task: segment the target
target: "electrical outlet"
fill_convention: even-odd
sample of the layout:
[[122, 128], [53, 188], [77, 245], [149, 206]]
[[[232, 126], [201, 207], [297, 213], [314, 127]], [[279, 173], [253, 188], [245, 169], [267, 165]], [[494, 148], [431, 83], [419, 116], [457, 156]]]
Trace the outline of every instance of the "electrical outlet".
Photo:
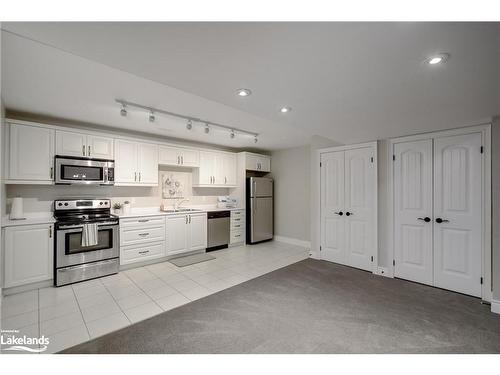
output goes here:
[[378, 267], [377, 269], [377, 273], [380, 275], [387, 276], [387, 268], [383, 267]]

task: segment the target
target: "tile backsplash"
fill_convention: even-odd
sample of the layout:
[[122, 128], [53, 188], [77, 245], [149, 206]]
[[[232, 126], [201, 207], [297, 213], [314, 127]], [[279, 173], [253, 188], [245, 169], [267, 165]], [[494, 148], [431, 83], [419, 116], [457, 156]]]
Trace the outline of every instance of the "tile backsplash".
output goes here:
[[190, 199], [185, 205], [210, 204], [216, 204], [218, 195], [230, 195], [233, 189], [225, 188], [197, 188], [192, 186], [192, 171], [179, 168], [166, 169], [161, 168], [159, 172], [159, 187], [131, 187], [97, 186], [71, 186], [55, 185], [51, 186], [37, 185], [7, 185], [7, 206], [3, 208], [4, 214], [10, 212], [11, 199], [18, 196], [23, 198], [24, 212], [47, 212], [52, 210], [52, 200], [63, 198], [111, 198], [113, 203], [118, 202], [122, 203], [126, 200], [130, 201], [132, 207], [140, 208], [147, 207], [159, 207], [162, 202], [166, 205], [170, 206], [181, 198]]

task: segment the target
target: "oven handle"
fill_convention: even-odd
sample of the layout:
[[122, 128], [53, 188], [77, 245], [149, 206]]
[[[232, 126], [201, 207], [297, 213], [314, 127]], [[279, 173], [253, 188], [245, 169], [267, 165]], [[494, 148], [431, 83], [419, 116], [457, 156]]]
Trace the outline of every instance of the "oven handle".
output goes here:
[[[104, 223], [99, 223], [98, 227], [98, 231], [100, 229], [106, 229], [110, 227], [118, 226], [119, 223], [117, 222], [102, 222]], [[72, 229], [82, 229], [83, 227], [83, 225], [70, 225], [64, 226], [64, 225], [58, 227], [58, 230], [64, 230], [64, 231]]]

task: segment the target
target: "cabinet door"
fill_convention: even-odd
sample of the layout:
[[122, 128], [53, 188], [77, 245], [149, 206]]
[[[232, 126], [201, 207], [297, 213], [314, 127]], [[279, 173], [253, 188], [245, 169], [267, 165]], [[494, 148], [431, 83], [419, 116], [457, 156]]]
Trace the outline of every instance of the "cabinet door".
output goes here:
[[124, 140], [115, 140], [115, 183], [129, 183], [134, 184], [138, 183], [137, 167], [138, 153], [138, 148], [137, 143]]
[[258, 164], [259, 162], [259, 170], [263, 172], [270, 172], [271, 170], [271, 162], [270, 158], [265, 156], [261, 156], [259, 159]]
[[207, 245], [207, 214], [203, 213], [197, 214], [188, 214], [188, 246], [189, 250], [193, 250], [206, 249]]
[[199, 167], [200, 163], [200, 152], [196, 150], [183, 149], [180, 154], [181, 158], [181, 165], [187, 167]]
[[54, 138], [55, 134], [55, 130], [40, 127], [24, 125], [12, 124], [10, 126], [9, 163], [8, 179], [52, 183], [53, 174]]
[[246, 153], [245, 156], [245, 161], [246, 169], [249, 170], [258, 171], [259, 169], [259, 159], [258, 155]]
[[158, 185], [158, 146], [153, 144], [141, 143], [138, 147], [138, 179], [141, 184], [151, 184]]
[[433, 252], [432, 243], [433, 229], [431, 221], [433, 217], [432, 188], [433, 184], [432, 179], [432, 139], [397, 143], [394, 147], [395, 158], [394, 163], [394, 230], [395, 276], [400, 278], [431, 285], [433, 284]]
[[174, 147], [160, 146], [159, 149], [159, 161], [158, 161], [160, 165], [171, 165], [175, 166], [180, 165], [180, 151], [179, 149]]
[[223, 154], [222, 160], [223, 174], [223, 180], [221, 180], [225, 186], [236, 186], [237, 183], [236, 178], [237, 159], [235, 154]]
[[214, 180], [215, 170], [216, 157], [215, 156], [216, 154], [212, 152], [200, 152], [200, 162], [198, 184], [201, 185], [212, 185]]
[[62, 131], [56, 130], [56, 154], [59, 155], [68, 156], [83, 157], [87, 156], [87, 146], [86, 148], [87, 136], [82, 133]]
[[11, 227], [7, 227], [4, 232], [5, 238], [5, 287], [11, 287], [48, 280], [52, 279], [53, 271], [53, 226], [48, 224], [46, 225], [32, 225]]
[[167, 246], [166, 251], [167, 255], [185, 252], [188, 249], [187, 238], [188, 219], [186, 214], [181, 216], [166, 216], [166, 240]]
[[321, 258], [327, 260], [338, 263], [345, 264], [346, 262], [345, 216], [344, 197], [344, 151], [338, 151], [321, 154], [321, 183], [321, 250]]
[[89, 135], [87, 138], [87, 156], [93, 158], [107, 159], [114, 160], [114, 142], [112, 138]]
[[482, 256], [482, 160], [483, 155], [480, 151], [482, 143], [481, 133], [434, 138], [434, 223], [426, 223], [434, 228], [434, 286], [451, 290], [479, 297], [481, 296]]
[[345, 151], [345, 191], [344, 195], [345, 201], [345, 216], [346, 226], [345, 230], [346, 242], [346, 259], [349, 266], [370, 271], [372, 270], [372, 255], [374, 258], [376, 252], [375, 235], [376, 190], [377, 186], [375, 167], [372, 161], [375, 157], [373, 147], [354, 149]]

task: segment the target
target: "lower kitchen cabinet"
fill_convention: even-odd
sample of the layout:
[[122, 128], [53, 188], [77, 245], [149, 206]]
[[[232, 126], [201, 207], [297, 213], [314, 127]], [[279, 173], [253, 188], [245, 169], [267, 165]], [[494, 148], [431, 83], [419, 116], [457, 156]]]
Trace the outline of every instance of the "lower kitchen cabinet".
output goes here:
[[165, 256], [165, 218], [162, 216], [154, 216], [150, 217], [146, 217], [124, 218], [120, 220], [120, 264], [125, 265], [163, 257]]
[[49, 280], [53, 278], [53, 255], [54, 251], [53, 232], [53, 224], [39, 224], [35, 225], [28, 225], [7, 227], [3, 230], [4, 244], [4, 288], [19, 286], [27, 284]]
[[231, 213], [230, 241], [230, 245], [240, 244], [245, 242], [245, 214], [245, 210], [232, 210]]
[[167, 248], [166, 250], [167, 256], [197, 250], [205, 249], [207, 245], [207, 213], [193, 213], [191, 214], [187, 214], [167, 216], [166, 219], [166, 238]]
[[120, 251], [120, 264], [123, 265], [150, 260], [163, 257], [165, 256], [165, 244], [164, 240], [159, 242], [153, 242], [149, 243], [132, 245], [128, 246], [121, 246]]

